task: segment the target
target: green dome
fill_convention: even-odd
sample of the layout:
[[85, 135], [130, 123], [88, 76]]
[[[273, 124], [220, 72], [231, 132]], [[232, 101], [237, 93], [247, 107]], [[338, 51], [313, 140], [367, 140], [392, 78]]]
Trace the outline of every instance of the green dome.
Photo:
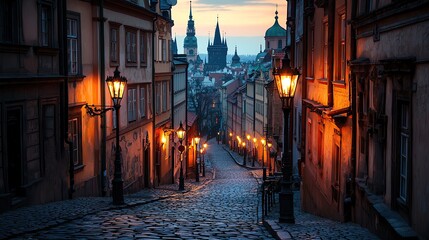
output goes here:
[[187, 48], [197, 48], [197, 38], [194, 36], [191, 37], [187, 36], [186, 38], [185, 36], [184, 43], [184, 47]]
[[278, 22], [278, 18], [277, 14], [278, 12], [276, 11], [275, 21], [274, 25], [267, 30], [265, 34], [265, 37], [285, 37], [286, 35], [286, 30], [282, 27], [280, 26]]

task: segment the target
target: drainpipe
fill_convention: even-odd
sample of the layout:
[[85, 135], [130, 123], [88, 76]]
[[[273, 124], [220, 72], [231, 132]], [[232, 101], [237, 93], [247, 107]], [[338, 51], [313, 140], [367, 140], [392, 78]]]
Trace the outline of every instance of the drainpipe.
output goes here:
[[[301, 134], [306, 134], [306, 105], [302, 103], [302, 100], [306, 99], [307, 87], [307, 81], [306, 79], [308, 75], [307, 73], [308, 69], [307, 63], [308, 59], [308, 30], [309, 30], [308, 25], [308, 19], [311, 12], [311, 8], [309, 4], [308, 0], [304, 0], [303, 3], [304, 12], [303, 25], [303, 38], [302, 42], [303, 46], [303, 60], [301, 76], [301, 104], [302, 108], [301, 112], [302, 116], [301, 121]], [[301, 149], [300, 154], [301, 152], [301, 162], [305, 162], [306, 157], [305, 144], [305, 137], [301, 136], [301, 144], [300, 142]], [[300, 174], [302, 170], [298, 169]], [[313, 4], [313, 1], [310, 2]]]
[[[154, 148], [156, 147], [156, 143], [154, 142], [155, 138], [155, 134], [156, 126], [155, 128], [156, 120], [155, 122], [156, 117], [155, 100], [155, 32], [156, 34], [155, 27], [155, 22], [157, 21], [158, 15], [156, 12], [156, 5], [154, 11], [155, 12], [155, 16], [152, 21], [152, 145], [153, 145], [152, 149], [154, 149], [152, 152], [152, 161], [153, 159], [154, 160], [157, 153]], [[152, 167], [154, 163], [155, 162], [153, 160], [152, 162]]]
[[61, 90], [63, 91], [62, 96], [62, 115], [61, 124], [64, 130], [64, 142], [68, 145], [69, 161], [69, 181], [68, 198], [71, 199], [73, 198], [74, 186], [74, 174], [73, 151], [73, 142], [69, 140], [68, 135], [69, 135], [68, 130], [68, 68], [66, 67], [68, 62], [67, 59], [66, 48], [67, 36], [66, 32], [67, 26], [67, 9], [66, 0], [58, 1], [58, 18], [60, 23], [58, 24], [59, 46], [60, 50], [59, 55], [59, 59], [63, 63], [59, 65], [60, 74], [64, 76], [64, 81], [62, 84]]
[[334, 40], [335, 34], [334, 36], [335, 20], [335, 0], [329, 0], [328, 11], [328, 64], [327, 68], [328, 66], [327, 76], [328, 80], [327, 84], [328, 92], [328, 105], [329, 107], [333, 107], [333, 80], [334, 72], [333, 74], [334, 56]]
[[[98, 17], [99, 25], [99, 57], [100, 85], [101, 105], [106, 107], [105, 92], [105, 68], [104, 35], [104, 0], [99, 0], [99, 19]], [[102, 196], [106, 196], [106, 179], [107, 175], [106, 170], [106, 117], [101, 117], [101, 140], [100, 144], [101, 162], [100, 179]], [[118, 127], [120, 126], [115, 126]]]
[[[175, 97], [174, 88], [174, 70], [175, 72], [174, 58], [170, 59], [172, 61], [171, 64], [172, 77], [170, 89], [171, 89], [171, 128], [174, 129], [175, 129], [174, 120], [174, 108], [175, 110], [174, 101], [174, 95]], [[174, 184], [175, 183], [174, 172], [174, 164], [175, 156], [174, 137], [174, 130], [173, 132], [173, 145], [171, 148], [171, 155], [172, 173], [172, 182], [170, 183]], [[173, 56], [172, 53], [171, 56]]]
[[[355, 74], [352, 73], [350, 78], [352, 89], [352, 119], [352, 136], [351, 159], [351, 175], [350, 179], [351, 183], [351, 205], [353, 206], [355, 202], [355, 182], [356, 170], [357, 148], [357, 111], [357, 82]], [[356, 59], [357, 40], [356, 39], [356, 31], [353, 24], [351, 24], [351, 54], [350, 59], [352, 60]], [[356, 17], [357, 5], [357, 0], [352, 0], [351, 13], [351, 18], [352, 22]]]

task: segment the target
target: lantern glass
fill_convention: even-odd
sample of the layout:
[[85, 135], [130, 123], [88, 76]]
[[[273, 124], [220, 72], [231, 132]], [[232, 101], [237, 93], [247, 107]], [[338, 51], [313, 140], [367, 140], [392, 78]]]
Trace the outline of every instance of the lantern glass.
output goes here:
[[115, 106], [116, 106], [120, 105], [121, 100], [122, 100], [125, 89], [127, 83], [127, 79], [125, 77], [121, 77], [118, 69], [117, 67], [115, 71], [113, 77], [107, 77], [106, 81], [109, 91], [111, 97]]
[[180, 126], [179, 127], [176, 131], [177, 136], [180, 142], [181, 141], [184, 139], [185, 131], [183, 127], [182, 122], [180, 122]]
[[200, 141], [200, 138], [199, 137], [195, 137], [194, 140], [195, 144], [197, 144], [198, 145]]

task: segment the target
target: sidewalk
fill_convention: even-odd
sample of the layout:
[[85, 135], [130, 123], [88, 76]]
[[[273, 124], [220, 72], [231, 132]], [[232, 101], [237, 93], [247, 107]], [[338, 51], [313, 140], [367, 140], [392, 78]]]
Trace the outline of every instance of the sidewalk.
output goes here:
[[[371, 233], [365, 228], [353, 223], [343, 223], [330, 220], [325, 218], [319, 217], [309, 213], [303, 212], [300, 205], [300, 193], [298, 189], [297, 191], [294, 191], [294, 206], [295, 224], [279, 223], [279, 207], [278, 194], [275, 194], [276, 202], [271, 211], [264, 217], [263, 222], [264, 225], [276, 239], [379, 239], [378, 237]], [[253, 167], [246, 166], [251, 172], [260, 185], [262, 182], [262, 169], [258, 164], [258, 167]], [[243, 166], [242, 161], [244, 156], [241, 156], [237, 153], [232, 151], [226, 146], [223, 148], [228, 152], [238, 165]]]
[[0, 239], [16, 237], [25, 234], [51, 228], [83, 217], [92, 214], [102, 211], [130, 208], [135, 206], [142, 205], [194, 191], [196, 191], [208, 184], [215, 178], [215, 172], [212, 167], [210, 159], [207, 158], [206, 173], [205, 177], [200, 177], [200, 182], [195, 182], [195, 179], [185, 179], [185, 191], [178, 191], [178, 184], [162, 185], [156, 188], [144, 189], [136, 193], [124, 196], [125, 205], [112, 205], [112, 197], [95, 197], [79, 198], [20, 208], [0, 214]]

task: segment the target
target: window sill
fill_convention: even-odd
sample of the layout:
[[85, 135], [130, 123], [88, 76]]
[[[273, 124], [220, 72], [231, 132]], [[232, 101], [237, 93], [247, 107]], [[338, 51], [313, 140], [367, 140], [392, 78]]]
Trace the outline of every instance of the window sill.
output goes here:
[[38, 55], [53, 56], [57, 56], [59, 52], [59, 49], [57, 48], [48, 47], [34, 46], [33, 49], [35, 54]]
[[320, 78], [319, 80], [318, 78], [318, 82], [322, 84], [327, 84], [328, 83], [328, 79], [324, 78]]
[[124, 66], [129, 67], [137, 67], [137, 63], [126, 63], [126, 65]]
[[110, 67], [116, 67], [121, 65], [117, 62], [110, 61]]
[[78, 172], [83, 170], [85, 166], [86, 165], [81, 164], [81, 165], [74, 166], [74, 172]]
[[346, 84], [344, 80], [335, 80], [337, 81], [333, 81], [333, 85], [337, 87], [341, 87], [345, 88], [346, 86]]
[[144, 63], [140, 64], [140, 67], [145, 68], [147, 67], [147, 63]]
[[83, 79], [87, 76], [79, 74], [78, 74], [76, 75], [69, 75], [68, 78], [69, 83], [74, 83], [83, 81]]
[[0, 53], [14, 53], [27, 54], [30, 48], [30, 46], [18, 44], [12, 43], [0, 43]]
[[313, 83], [314, 79], [313, 77], [306, 77], [307, 82], [308, 81], [312, 81]]

